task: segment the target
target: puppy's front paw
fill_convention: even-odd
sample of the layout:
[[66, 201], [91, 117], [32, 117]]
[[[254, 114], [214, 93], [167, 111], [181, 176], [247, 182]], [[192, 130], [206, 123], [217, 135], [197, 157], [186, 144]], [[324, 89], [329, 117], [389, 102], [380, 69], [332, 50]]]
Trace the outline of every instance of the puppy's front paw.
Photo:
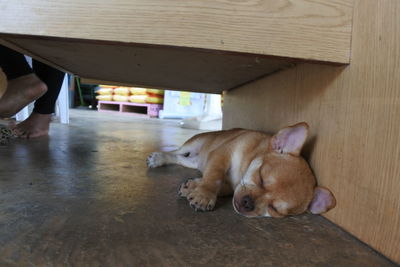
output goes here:
[[189, 194], [190, 193], [197, 187], [201, 180], [201, 178], [198, 178], [194, 179], [189, 179], [183, 183], [181, 185], [178, 191], [178, 195], [181, 197], [185, 197], [186, 198]]
[[216, 201], [217, 197], [215, 193], [213, 193], [201, 186], [201, 179], [190, 179], [181, 185], [179, 192], [180, 196], [186, 197], [189, 202], [190, 206], [197, 211], [210, 211], [214, 208]]
[[150, 154], [147, 159], [147, 166], [150, 168], [155, 168], [163, 165], [164, 163], [162, 152], [154, 152]]

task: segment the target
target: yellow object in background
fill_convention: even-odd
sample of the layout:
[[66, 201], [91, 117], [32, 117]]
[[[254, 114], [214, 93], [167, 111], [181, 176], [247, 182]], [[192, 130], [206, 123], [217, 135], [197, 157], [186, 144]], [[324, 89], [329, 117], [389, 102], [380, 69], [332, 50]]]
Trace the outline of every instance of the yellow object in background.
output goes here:
[[117, 87], [118, 86], [106, 85], [99, 85], [99, 87], [104, 88], [112, 88], [112, 89]]
[[132, 87], [130, 88], [129, 89], [130, 93], [133, 95], [146, 95], [147, 93], [147, 89], [145, 88], [136, 87]]
[[114, 101], [123, 102], [128, 102], [129, 100], [129, 96], [119, 95], [113, 95], [113, 99]]
[[113, 93], [113, 88], [101, 88], [97, 91], [96, 92], [97, 94], [102, 95], [112, 95]]
[[116, 95], [125, 96], [129, 96], [130, 92], [128, 87], [118, 87], [114, 89], [114, 94]]
[[163, 96], [147, 96], [146, 99], [146, 103], [153, 104], [161, 104], [165, 101], [164, 100]]
[[129, 97], [129, 101], [135, 103], [139, 103], [143, 104], [147, 102], [146, 101], [147, 95], [132, 95]]
[[96, 96], [96, 99], [102, 101], [111, 101], [113, 100], [113, 96], [111, 95], [100, 95]]
[[180, 92], [179, 105], [184, 106], [190, 106], [190, 92]]
[[[144, 103], [153, 104], [163, 104], [164, 100], [164, 90], [156, 89], [150, 89], [139, 87], [116, 87], [104, 85], [100, 85], [101, 88], [96, 92], [99, 94], [95, 99], [106, 101], [130, 102], [135, 103], [146, 104]], [[190, 106], [190, 93], [184, 92], [188, 96], [188, 100], [185, 101], [185, 95], [183, 98], [183, 103], [188, 102]]]
[[160, 95], [164, 95], [164, 90], [156, 89], [147, 89], [147, 93], [151, 94]]

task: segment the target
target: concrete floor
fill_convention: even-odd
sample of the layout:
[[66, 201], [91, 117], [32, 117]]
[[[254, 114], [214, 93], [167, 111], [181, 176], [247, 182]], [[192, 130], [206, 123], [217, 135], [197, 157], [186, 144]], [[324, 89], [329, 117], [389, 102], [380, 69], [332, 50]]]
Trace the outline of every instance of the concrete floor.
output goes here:
[[33, 140], [17, 140], [9, 145], [0, 147], [0, 266], [226, 266], [390, 266], [394, 264], [320, 216], [308, 215], [278, 219], [269, 218], [249, 219], [238, 215], [234, 212], [229, 198], [221, 200], [213, 213], [195, 213], [185, 200], [178, 199], [177, 190], [180, 183], [186, 179], [197, 175], [196, 171], [177, 166], [163, 167], [147, 171], [145, 161], [147, 154], [157, 150], [172, 150], [197, 131], [177, 128], [174, 123], [155, 120], [136, 119], [95, 112], [73, 110], [70, 126], [53, 123], [50, 137]]

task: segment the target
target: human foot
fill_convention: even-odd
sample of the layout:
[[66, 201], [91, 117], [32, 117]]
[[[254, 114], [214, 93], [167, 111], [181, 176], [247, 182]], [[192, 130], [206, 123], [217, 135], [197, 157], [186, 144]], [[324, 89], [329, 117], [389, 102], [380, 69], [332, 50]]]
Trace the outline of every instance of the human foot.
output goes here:
[[15, 134], [22, 138], [33, 138], [43, 136], [47, 136], [49, 131], [49, 127], [51, 119], [51, 114], [42, 114], [34, 112], [32, 112], [30, 116], [27, 119], [13, 127], [13, 130]]
[[47, 91], [47, 87], [34, 73], [25, 75], [12, 80], [8, 81], [8, 85], [5, 93], [0, 99], [0, 117], [9, 117], [16, 114], [20, 110], [31, 102], [37, 99], [43, 95]]

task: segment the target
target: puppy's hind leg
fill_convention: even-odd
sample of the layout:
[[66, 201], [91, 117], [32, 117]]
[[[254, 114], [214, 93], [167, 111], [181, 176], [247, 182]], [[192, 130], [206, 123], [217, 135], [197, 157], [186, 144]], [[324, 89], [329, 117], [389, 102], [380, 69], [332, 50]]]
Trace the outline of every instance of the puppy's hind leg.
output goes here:
[[153, 152], [148, 156], [146, 161], [147, 163], [148, 168], [154, 168], [162, 166], [168, 164], [173, 163], [173, 160], [171, 160], [171, 155], [169, 155], [169, 152]]
[[189, 168], [193, 168], [198, 169], [198, 155], [202, 142], [199, 142], [199, 140], [194, 139], [187, 142], [182, 146], [178, 149], [174, 151], [168, 152], [153, 152], [147, 159], [147, 164], [149, 168], [153, 168], [169, 164], [178, 164]]
[[177, 164], [190, 168], [197, 168], [197, 156], [195, 156], [191, 157], [190, 154], [186, 154], [188, 153], [183, 154], [179, 153], [179, 150], [174, 151], [170, 152], [155, 152], [151, 153], [147, 159], [147, 164], [149, 168], [153, 168], [158, 167], [169, 164]]

